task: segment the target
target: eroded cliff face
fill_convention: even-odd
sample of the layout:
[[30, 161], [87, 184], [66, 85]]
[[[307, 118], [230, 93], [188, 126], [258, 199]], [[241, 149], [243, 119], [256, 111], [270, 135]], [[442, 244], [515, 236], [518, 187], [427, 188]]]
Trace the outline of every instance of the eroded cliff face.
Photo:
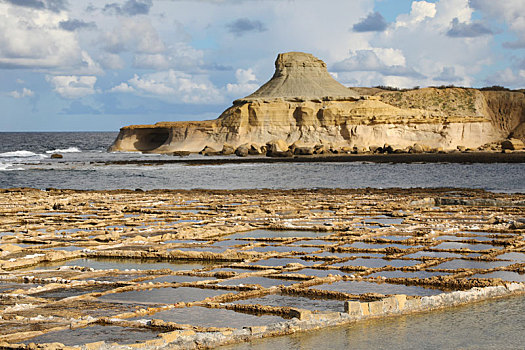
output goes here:
[[511, 133], [518, 137], [525, 135], [524, 123], [525, 99], [523, 93], [501, 92], [481, 92], [477, 90], [456, 88], [446, 89], [428, 88], [401, 92], [372, 89], [349, 89], [335, 81], [326, 70], [325, 63], [309, 54], [299, 53], [279, 54], [276, 63], [276, 71], [272, 79], [251, 95], [237, 101], [216, 120], [199, 122], [158, 123], [153, 125], [123, 127], [110, 151], [143, 151], [161, 153], [181, 151], [198, 152], [207, 146], [220, 151], [226, 144], [234, 148], [246, 144], [264, 145], [275, 140], [283, 140], [288, 145], [324, 145], [332, 147], [354, 147], [365, 148], [387, 144], [403, 148], [419, 143], [433, 148], [454, 149], [458, 146], [473, 148], [505, 138]]
[[489, 116], [494, 126], [504, 134], [513, 137], [521, 139], [525, 141], [525, 92], [495, 91], [483, 91], [482, 94], [486, 102], [485, 114]]
[[423, 143], [431, 147], [455, 148], [459, 144], [469, 147], [476, 147], [480, 145], [480, 134], [484, 143], [500, 138], [499, 133], [494, 130], [490, 122], [482, 116], [471, 116], [451, 117], [442, 112], [434, 112], [418, 109], [405, 109], [392, 106], [373, 98], [368, 98], [355, 101], [308, 101], [300, 102], [280, 101], [266, 102], [257, 101], [232, 107], [223, 113], [217, 121], [219, 135], [229, 135], [228, 139], [218, 137], [213, 146], [221, 146], [225, 141], [235, 146], [245, 143], [265, 144], [277, 138], [285, 141], [289, 144], [315, 145], [322, 144], [338, 147], [348, 146], [368, 147], [372, 145], [383, 146], [385, 143], [403, 148], [418, 143]]

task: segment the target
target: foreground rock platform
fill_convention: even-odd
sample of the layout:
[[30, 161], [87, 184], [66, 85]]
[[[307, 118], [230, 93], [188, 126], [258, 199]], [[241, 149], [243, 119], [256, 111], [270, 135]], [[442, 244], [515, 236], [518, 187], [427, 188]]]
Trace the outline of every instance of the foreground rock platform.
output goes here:
[[374, 151], [381, 148], [399, 152], [487, 148], [509, 137], [525, 140], [525, 130], [523, 117], [525, 109], [525, 94], [521, 91], [484, 91], [468, 88], [428, 88], [398, 91], [391, 91], [372, 88], [348, 88], [336, 81], [329, 73], [324, 62], [310, 54], [299, 52], [289, 52], [278, 55], [275, 64], [275, 72], [272, 78], [251, 95], [237, 100], [215, 120], [184, 122], [160, 122], [153, 125], [130, 125], [122, 128], [110, 151], [134, 151], [173, 154], [197, 153], [246, 156], [259, 154], [280, 155], [289, 153], [304, 154], [348, 153], [354, 149], [358, 152]]
[[93, 191], [12, 189], [0, 191], [0, 347], [9, 349], [42, 348], [54, 349], [161, 348], [208, 348], [263, 337], [287, 334], [358, 321], [367, 318], [426, 311], [525, 292], [525, 194], [497, 194], [471, 189], [256, 190], [230, 191], [197, 190], [189, 191]]

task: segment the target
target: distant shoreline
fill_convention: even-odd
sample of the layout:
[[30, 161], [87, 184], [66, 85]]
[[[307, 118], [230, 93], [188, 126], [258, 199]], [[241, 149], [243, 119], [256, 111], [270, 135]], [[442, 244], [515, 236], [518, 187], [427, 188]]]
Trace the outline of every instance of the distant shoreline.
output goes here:
[[504, 153], [486, 152], [469, 152], [465, 153], [432, 153], [410, 154], [359, 154], [327, 155], [280, 157], [253, 156], [243, 157], [213, 157], [198, 159], [193, 159], [182, 157], [174, 156], [174, 159], [136, 160], [127, 160], [109, 161], [103, 162], [106, 164], [115, 164], [119, 165], [132, 164], [155, 165], [168, 164], [209, 165], [260, 163], [266, 164], [273, 163], [304, 163], [321, 162], [325, 163], [338, 162], [361, 162], [384, 163], [525, 163], [525, 152]]

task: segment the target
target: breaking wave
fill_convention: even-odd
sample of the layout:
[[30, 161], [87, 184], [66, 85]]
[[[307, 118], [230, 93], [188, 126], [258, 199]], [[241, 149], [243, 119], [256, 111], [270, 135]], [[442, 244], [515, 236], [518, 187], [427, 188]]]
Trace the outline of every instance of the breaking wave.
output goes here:
[[21, 151], [15, 151], [0, 153], [0, 158], [37, 158], [42, 159], [47, 157], [47, 156], [29, 151], [23, 150], [19, 150]]
[[79, 148], [75, 147], [70, 147], [66, 149], [60, 149], [50, 150], [46, 151], [47, 154], [58, 153], [77, 153], [82, 152]]
[[13, 168], [13, 164], [9, 163], [1, 163], [0, 161], [0, 171], [12, 171], [25, 170], [22, 168]]

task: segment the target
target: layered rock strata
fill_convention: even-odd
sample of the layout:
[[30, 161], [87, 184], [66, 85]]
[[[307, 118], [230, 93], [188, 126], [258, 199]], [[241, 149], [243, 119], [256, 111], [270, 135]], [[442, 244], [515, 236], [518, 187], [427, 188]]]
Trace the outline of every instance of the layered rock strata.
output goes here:
[[208, 152], [236, 149], [242, 146], [246, 149], [253, 149], [255, 154], [264, 152], [267, 144], [278, 140], [285, 145], [278, 151], [285, 152], [287, 147], [318, 146], [335, 149], [348, 149], [357, 148], [367, 150], [375, 146], [393, 145], [399, 150], [419, 144], [436, 149], [476, 148], [506, 138], [511, 132], [522, 135], [525, 100], [524, 93], [492, 92], [483, 93], [474, 89], [441, 89], [429, 88], [404, 92], [389, 92], [347, 88], [333, 79], [327, 70], [324, 62], [309, 54], [291, 52], [278, 55], [275, 63], [276, 69], [274, 76], [253, 94], [236, 101], [215, 120], [192, 122], [163, 122], [152, 125], [135, 125], [123, 127], [114, 144], [110, 147], [110, 151], [138, 151], [160, 153], [187, 152], [199, 152], [208, 147]]

